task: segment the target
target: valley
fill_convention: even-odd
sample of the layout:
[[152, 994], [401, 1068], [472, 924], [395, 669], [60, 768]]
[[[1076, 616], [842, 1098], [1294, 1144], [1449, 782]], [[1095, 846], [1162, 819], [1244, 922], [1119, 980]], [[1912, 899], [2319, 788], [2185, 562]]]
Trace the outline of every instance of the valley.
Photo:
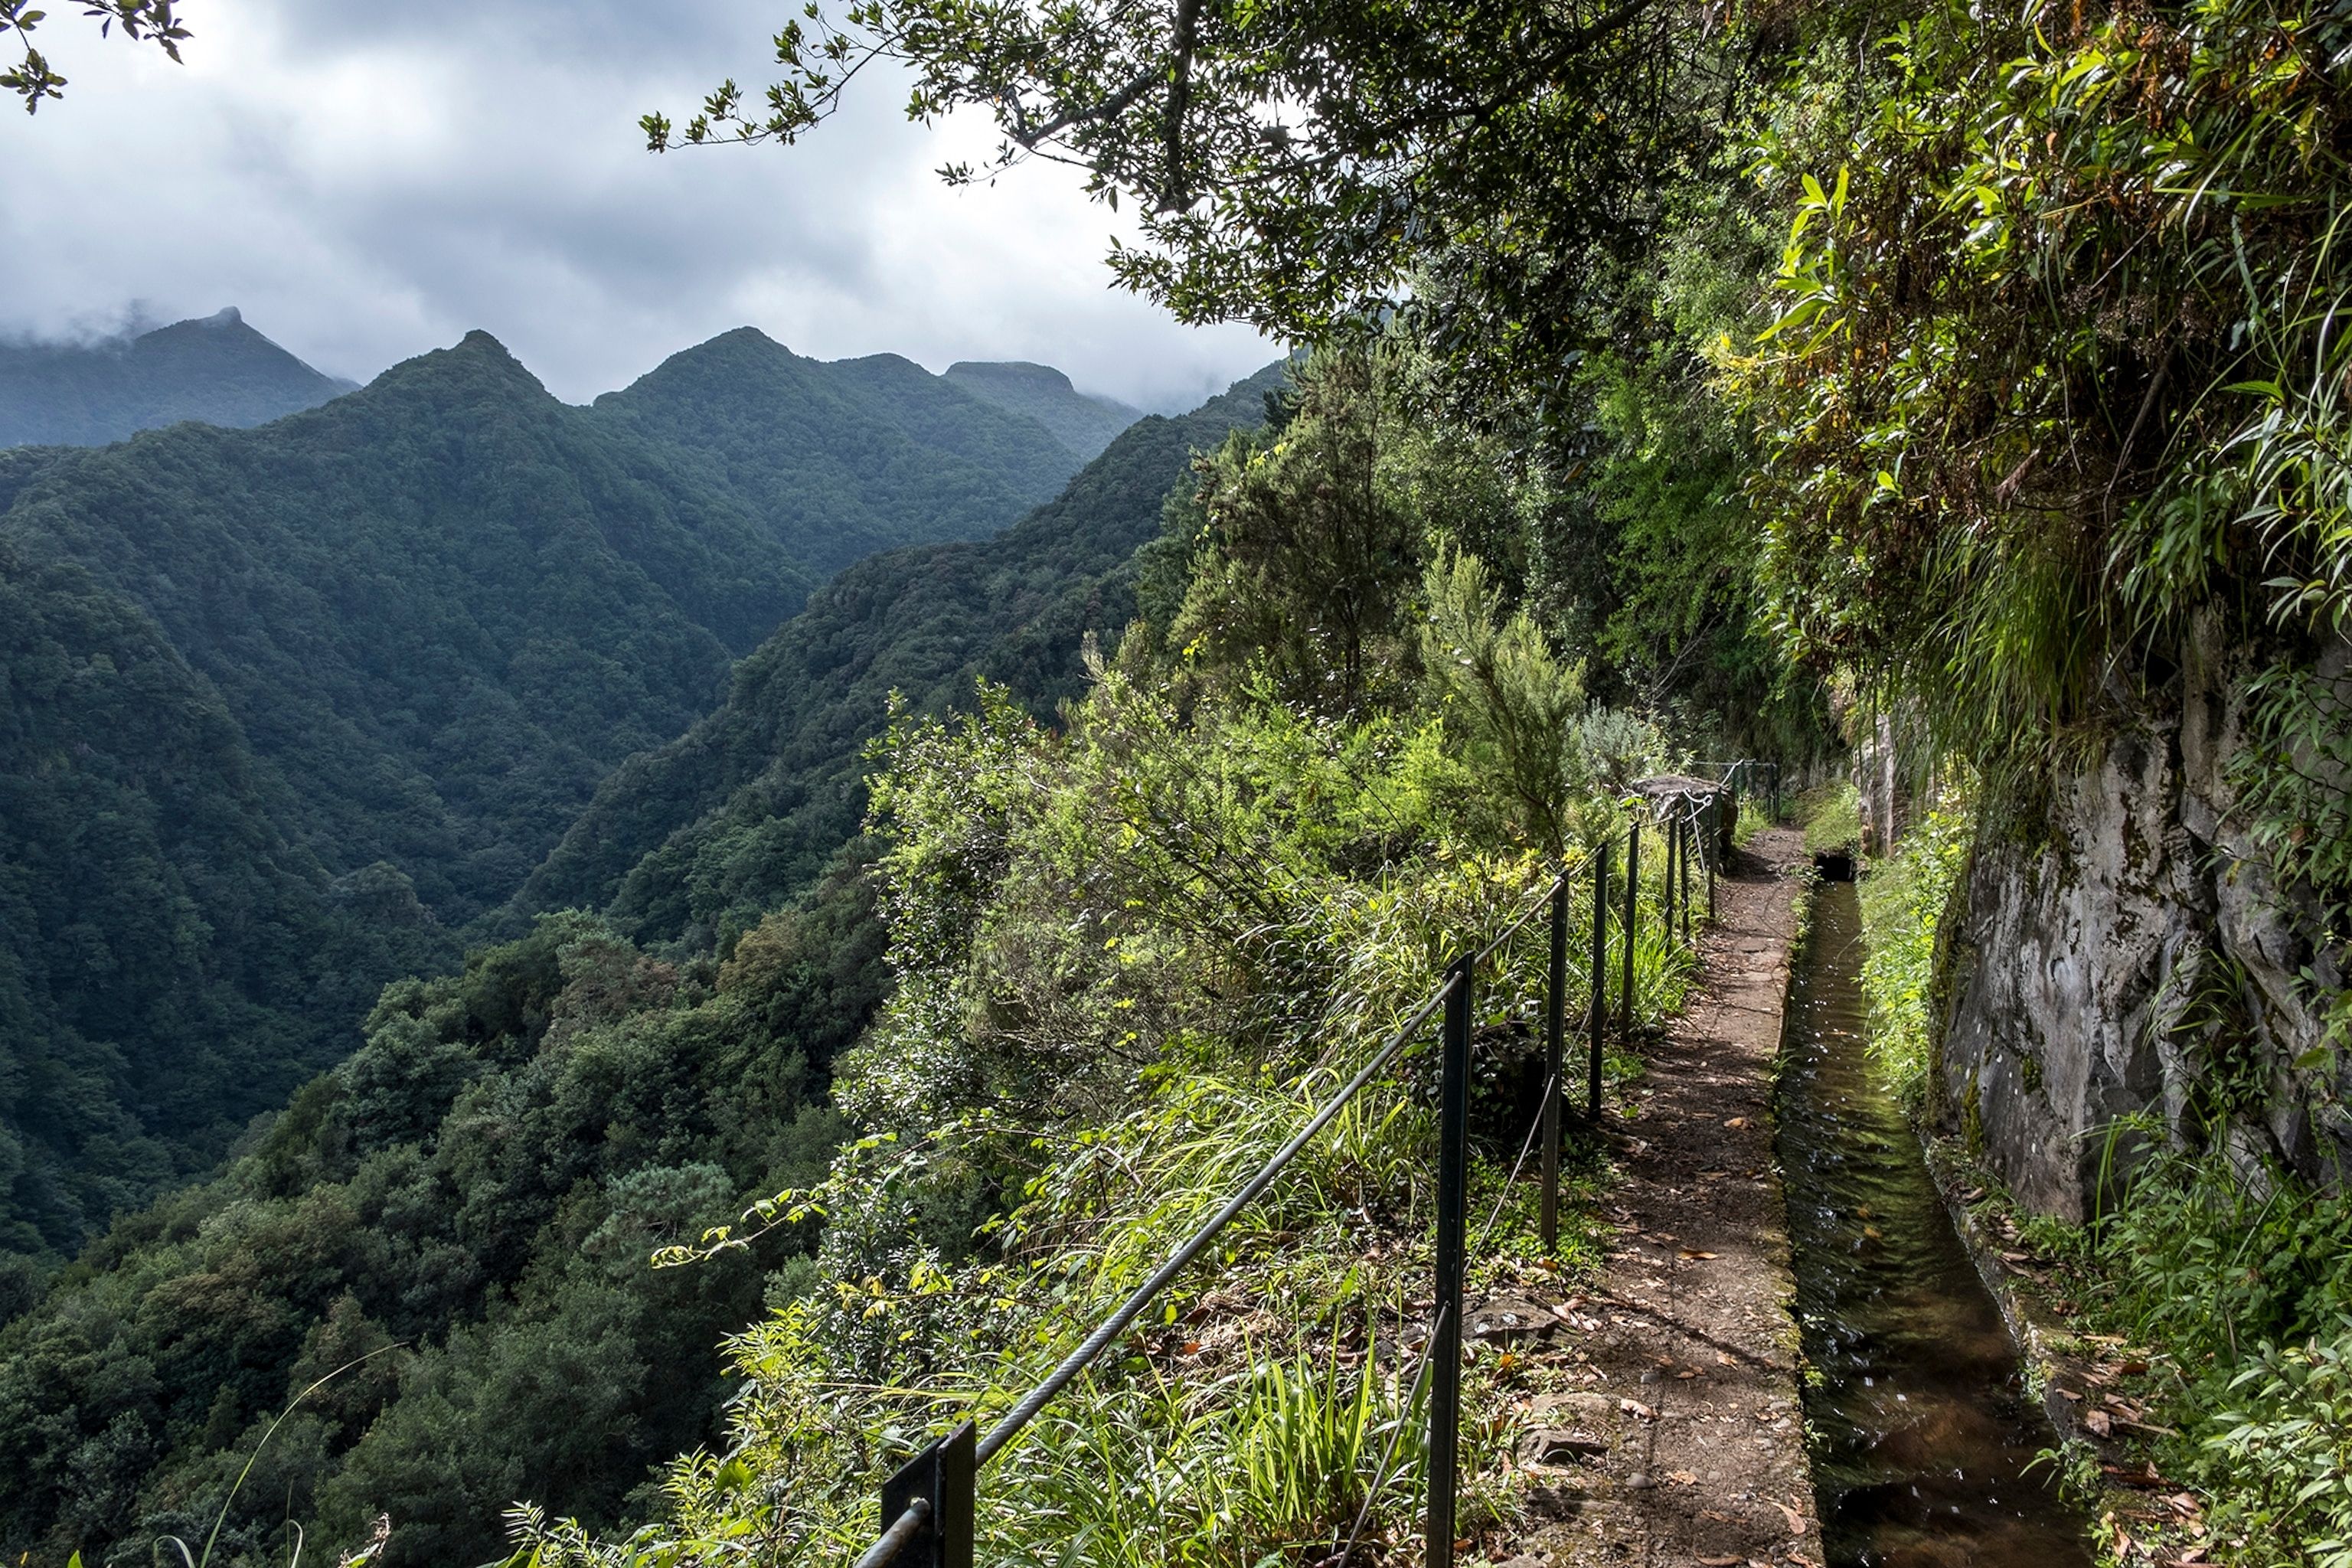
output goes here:
[[0, 1554], [25, 1568], [1093, 1564], [1119, 1568], [2345, 1567], [2352, 1551], [2352, 520], [2341, 211], [2352, 182], [2352, 18], [2291, 0], [1724, 6], [1506, 0], [1477, 9], [873, 0], [775, 19], [615, 6], [182, 12], [174, 0], [115, 0], [68, 17], [0, 3], [16, 101], [0, 351]]

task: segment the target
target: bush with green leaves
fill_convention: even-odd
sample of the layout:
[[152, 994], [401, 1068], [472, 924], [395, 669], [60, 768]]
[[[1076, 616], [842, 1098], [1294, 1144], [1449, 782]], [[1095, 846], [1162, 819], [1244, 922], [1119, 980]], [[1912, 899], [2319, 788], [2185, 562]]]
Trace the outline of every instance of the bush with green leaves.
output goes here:
[[[902, 713], [875, 754], [872, 826], [888, 846], [877, 865], [898, 987], [865, 1040], [838, 1063], [838, 1102], [871, 1131], [844, 1150], [824, 1184], [780, 1196], [668, 1261], [680, 1267], [821, 1221], [824, 1232], [805, 1289], [732, 1342], [745, 1387], [729, 1450], [672, 1469], [669, 1518], [621, 1542], [527, 1514], [520, 1563], [657, 1562], [739, 1541], [788, 1563], [851, 1555], [872, 1537], [874, 1481], [932, 1431], [998, 1416], [1330, 1096], [1443, 972], [1538, 895], [1557, 861], [1513, 837], [1513, 820], [1433, 707], [1330, 717], [1283, 699], [1267, 673], [1224, 679], [1182, 704], [1160, 685], [1138, 683], [1121, 659], [1099, 665], [1095, 691], [1048, 729], [993, 689], [960, 719]], [[990, 1467], [982, 1548], [996, 1562], [1241, 1564], [1330, 1542], [1372, 1495], [1376, 1533], [1410, 1521], [1412, 1470], [1381, 1483], [1376, 1451], [1414, 1422], [1412, 1356], [1428, 1327], [1412, 1310], [1433, 1199], [1427, 1037], [1338, 1120], [1128, 1339]], [[1539, 923], [1480, 969], [1478, 1021], [1492, 1042], [1533, 1037], [1545, 955]], [[1531, 1197], [1488, 1163], [1479, 1181], [1507, 1213], [1497, 1253], [1532, 1261]], [[1653, 1020], [1678, 999], [1687, 959], [1645, 943], [1635, 1012]], [[1592, 1261], [1598, 1243], [1573, 1216], [1561, 1243], [1566, 1267]], [[1490, 1474], [1475, 1506], [1507, 1506]]]

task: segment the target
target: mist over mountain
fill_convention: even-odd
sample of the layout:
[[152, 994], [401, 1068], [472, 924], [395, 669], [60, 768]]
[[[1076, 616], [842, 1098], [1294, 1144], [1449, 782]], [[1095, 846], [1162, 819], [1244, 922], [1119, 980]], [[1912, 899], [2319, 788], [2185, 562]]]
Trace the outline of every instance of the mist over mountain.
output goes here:
[[210, 316], [184, 321], [143, 332], [81, 343], [0, 342], [0, 447], [33, 444], [98, 446], [118, 441], [138, 431], [193, 419], [226, 427], [249, 427], [319, 405], [355, 388], [355, 384], [318, 372], [246, 323], [234, 306]]
[[943, 377], [971, 395], [1037, 421], [1082, 460], [1091, 460], [1120, 432], [1142, 416], [1141, 411], [1108, 397], [1077, 392], [1065, 374], [1052, 367], [1024, 362], [961, 362], [950, 365]]

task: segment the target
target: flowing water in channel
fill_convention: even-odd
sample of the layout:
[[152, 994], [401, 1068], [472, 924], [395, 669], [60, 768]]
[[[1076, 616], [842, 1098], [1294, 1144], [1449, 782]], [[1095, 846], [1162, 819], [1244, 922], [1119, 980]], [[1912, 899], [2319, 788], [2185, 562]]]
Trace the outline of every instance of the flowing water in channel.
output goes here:
[[2048, 1464], [2026, 1470], [2056, 1436], [2021, 1385], [2018, 1357], [1997, 1309], [1959, 1243], [1898, 1102], [1865, 1053], [1859, 908], [1853, 884], [1832, 881], [1817, 889], [1811, 938], [1790, 998], [1789, 1047], [1780, 1086], [1779, 1151], [1785, 1172], [1802, 1344], [1813, 1373], [1804, 1398], [1828, 1563], [1904, 1568], [1969, 1564], [1979, 1568], [2091, 1568], [2083, 1521], [2059, 1500]]

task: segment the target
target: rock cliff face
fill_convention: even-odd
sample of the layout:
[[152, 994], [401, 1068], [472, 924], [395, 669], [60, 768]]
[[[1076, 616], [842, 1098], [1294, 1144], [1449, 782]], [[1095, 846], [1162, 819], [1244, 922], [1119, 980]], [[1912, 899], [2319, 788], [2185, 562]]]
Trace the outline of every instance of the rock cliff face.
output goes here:
[[1963, 1133], [2027, 1205], [2077, 1223], [2095, 1210], [2102, 1183], [2144, 1142], [2116, 1122], [2146, 1113], [2174, 1141], [2224, 1139], [2252, 1178], [2266, 1156], [2326, 1185], [2352, 1176], [2351, 1080], [2322, 1042], [2324, 1000], [2347, 984], [2338, 954], [2322, 949], [2316, 913], [2280, 893], [2259, 848], [2234, 817], [2227, 772], [2247, 719], [2244, 658], [2221, 651], [2210, 632], [2194, 637], [2168, 699], [2032, 804], [1988, 815], [1942, 965], [1948, 1005], [1935, 1112], [1944, 1129]]

